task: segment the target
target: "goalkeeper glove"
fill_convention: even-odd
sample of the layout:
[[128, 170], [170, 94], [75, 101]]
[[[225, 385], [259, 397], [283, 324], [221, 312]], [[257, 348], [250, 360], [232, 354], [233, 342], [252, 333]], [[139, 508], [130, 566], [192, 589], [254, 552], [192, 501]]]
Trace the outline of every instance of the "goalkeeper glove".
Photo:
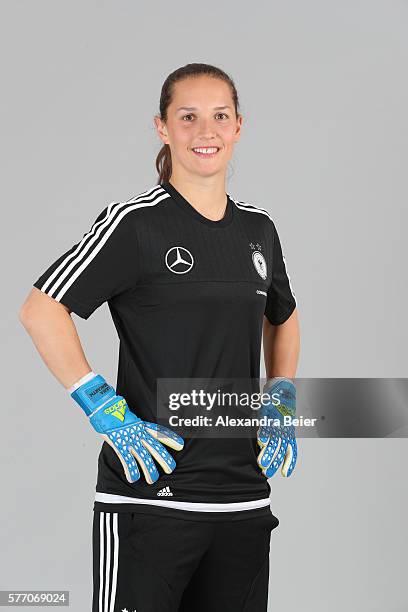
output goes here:
[[[290, 379], [282, 377], [276, 377], [268, 380], [264, 386], [263, 393], [267, 393], [270, 399], [262, 404], [261, 415], [272, 419], [272, 424], [259, 427], [257, 434], [257, 442], [262, 449], [258, 456], [258, 464], [261, 468], [264, 475], [268, 478], [273, 476], [281, 465], [281, 475], [289, 477], [295, 468], [297, 457], [297, 446], [294, 427], [284, 423], [284, 416], [294, 417], [296, 410], [296, 388]], [[278, 401], [279, 396], [279, 404], [272, 403]]]
[[176, 466], [175, 460], [161, 442], [175, 450], [181, 450], [184, 445], [183, 439], [174, 432], [164, 426], [144, 421], [131, 412], [124, 398], [116, 394], [115, 390], [109, 385], [101, 375], [95, 375], [92, 371], [75, 384], [69, 391], [72, 397], [83, 409], [93, 427], [114, 450], [122, 464], [127, 480], [132, 483], [140, 479], [140, 467], [147, 482], [151, 484], [157, 481], [160, 475], [154, 462], [153, 457], [168, 475]]

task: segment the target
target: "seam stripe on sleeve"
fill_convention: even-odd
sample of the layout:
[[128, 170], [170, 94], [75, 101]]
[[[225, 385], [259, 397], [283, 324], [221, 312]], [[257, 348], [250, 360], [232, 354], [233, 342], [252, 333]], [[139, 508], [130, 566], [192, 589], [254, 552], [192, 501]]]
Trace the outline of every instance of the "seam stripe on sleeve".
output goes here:
[[[81, 273], [94, 258], [101, 249], [124, 216], [133, 210], [149, 206], [155, 206], [161, 201], [171, 196], [160, 186], [157, 186], [125, 202], [113, 202], [108, 206], [106, 217], [94, 224], [88, 233], [83, 238], [74, 251], [67, 256], [50, 276], [40, 289], [58, 301], [59, 301]], [[71, 271], [80, 264], [74, 272]], [[54, 284], [50, 287], [55, 278]], [[89, 255], [85, 258], [89, 250]]]

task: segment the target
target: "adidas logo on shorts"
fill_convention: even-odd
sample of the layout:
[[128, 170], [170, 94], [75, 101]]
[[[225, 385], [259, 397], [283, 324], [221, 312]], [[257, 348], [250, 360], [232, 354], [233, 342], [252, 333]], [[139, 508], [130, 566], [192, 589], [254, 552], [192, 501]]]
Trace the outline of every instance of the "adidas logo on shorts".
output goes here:
[[168, 486], [163, 488], [157, 492], [157, 496], [173, 496], [173, 494]]

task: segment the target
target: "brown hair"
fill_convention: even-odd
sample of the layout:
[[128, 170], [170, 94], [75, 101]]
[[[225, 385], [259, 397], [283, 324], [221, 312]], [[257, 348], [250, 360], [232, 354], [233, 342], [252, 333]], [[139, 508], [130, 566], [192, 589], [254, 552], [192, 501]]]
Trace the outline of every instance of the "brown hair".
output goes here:
[[[168, 107], [171, 103], [175, 84], [184, 79], [203, 75], [207, 75], [224, 81], [229, 85], [237, 117], [239, 110], [239, 104], [238, 97], [235, 85], [232, 79], [221, 69], [212, 65], [200, 63], [190, 63], [177, 69], [169, 75], [164, 82], [162, 87], [159, 106], [160, 118], [163, 122], [167, 122], [167, 111]], [[159, 175], [157, 184], [169, 181], [172, 173], [172, 164], [170, 148], [168, 144], [164, 144], [157, 155], [156, 162], [156, 169]]]

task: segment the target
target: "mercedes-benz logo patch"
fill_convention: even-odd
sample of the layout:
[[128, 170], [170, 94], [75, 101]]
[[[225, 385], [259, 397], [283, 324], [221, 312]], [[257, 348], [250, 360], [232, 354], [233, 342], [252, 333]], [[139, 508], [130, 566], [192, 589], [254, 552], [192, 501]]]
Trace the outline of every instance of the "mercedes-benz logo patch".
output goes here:
[[262, 253], [258, 251], [254, 251], [252, 254], [252, 258], [254, 266], [256, 270], [264, 281], [267, 277], [267, 267], [265, 259]]
[[194, 259], [190, 251], [182, 246], [176, 246], [169, 249], [166, 254], [165, 258], [165, 262], [168, 269], [172, 272], [176, 274], [184, 274], [190, 271], [194, 264]]

